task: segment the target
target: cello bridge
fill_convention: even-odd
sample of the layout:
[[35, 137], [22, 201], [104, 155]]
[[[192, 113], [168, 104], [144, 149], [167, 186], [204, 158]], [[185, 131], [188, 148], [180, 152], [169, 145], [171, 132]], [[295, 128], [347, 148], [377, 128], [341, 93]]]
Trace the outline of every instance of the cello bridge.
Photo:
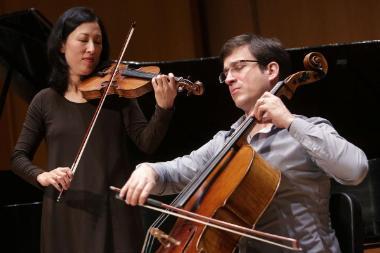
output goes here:
[[174, 245], [174, 246], [178, 246], [182, 243], [181, 242], [177, 240], [160, 230], [160, 229], [152, 227], [152, 228], [149, 229], [149, 233], [154, 237], [166, 248], [168, 248]]

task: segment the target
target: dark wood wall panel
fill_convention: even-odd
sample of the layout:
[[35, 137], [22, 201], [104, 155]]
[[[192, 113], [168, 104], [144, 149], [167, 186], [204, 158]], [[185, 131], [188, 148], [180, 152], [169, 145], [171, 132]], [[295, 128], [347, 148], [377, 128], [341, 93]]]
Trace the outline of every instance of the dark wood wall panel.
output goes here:
[[[71, 0], [61, 1], [1, 0], [0, 5], [0, 14], [8, 13], [28, 8], [35, 7], [53, 23], [65, 9], [77, 5], [84, 5], [93, 8], [102, 18], [108, 30], [111, 44], [111, 52], [113, 57], [117, 57], [132, 20], [137, 22], [136, 30], [126, 54], [125, 60], [144, 61], [165, 61], [204, 57], [217, 55], [223, 42], [227, 39], [235, 35], [247, 32], [253, 32], [267, 36], [276, 37], [283, 41], [285, 47], [300, 47], [325, 44], [379, 39], [380, 35], [380, 26], [378, 20], [378, 14], [380, 10], [380, 2], [375, 0], [358, 1], [352, 0], [338, 0], [334, 1], [324, 0], [315, 1], [293, 0], [288, 1], [264, 0], [159, 0], [133, 1], [129, 0], [91, 1]], [[0, 120], [0, 136], [1, 140], [0, 157], [0, 169], [9, 169], [9, 156], [19, 132], [25, 113], [27, 104], [16, 95], [11, 89], [6, 102], [6, 106]], [[36, 157], [38, 163], [45, 164], [46, 146]], [[0, 82], [4, 82], [4, 75], [0, 75]]]

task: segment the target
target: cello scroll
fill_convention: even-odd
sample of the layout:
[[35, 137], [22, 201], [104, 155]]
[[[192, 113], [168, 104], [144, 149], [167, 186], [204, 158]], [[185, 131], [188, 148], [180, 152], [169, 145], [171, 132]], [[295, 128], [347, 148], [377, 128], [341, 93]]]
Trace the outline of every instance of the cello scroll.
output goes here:
[[321, 53], [317, 52], [311, 52], [304, 57], [303, 63], [306, 70], [297, 72], [287, 77], [283, 82], [283, 87], [278, 91], [276, 95], [280, 96], [284, 96], [290, 100], [298, 87], [307, 84], [315, 82], [323, 78], [327, 74], [328, 68], [328, 64], [326, 59]]

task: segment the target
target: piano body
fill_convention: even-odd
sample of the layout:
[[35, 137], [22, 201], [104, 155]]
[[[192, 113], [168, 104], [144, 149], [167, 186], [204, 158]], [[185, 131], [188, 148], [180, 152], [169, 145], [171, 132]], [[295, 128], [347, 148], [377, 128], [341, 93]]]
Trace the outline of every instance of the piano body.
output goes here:
[[[51, 24], [38, 10], [33, 9], [26, 10], [0, 16], [0, 71], [4, 74], [4, 78], [0, 91], [0, 117], [5, 118], [4, 114], [5, 100], [10, 89], [28, 103], [38, 91], [47, 86], [46, 75], [47, 64], [46, 49], [46, 42], [51, 29]], [[39, 252], [39, 233], [41, 206], [41, 192], [37, 189], [27, 184], [6, 168], [0, 168], [0, 222], [3, 236], [2, 241], [1, 252]], [[0, 130], [4, 130], [2, 125]]]
[[[311, 116], [321, 116], [330, 120], [341, 135], [364, 150], [371, 162], [380, 160], [380, 150], [377, 146], [380, 142], [380, 129], [377, 117], [380, 106], [380, 79], [377, 75], [380, 69], [380, 41], [365, 41], [346, 44], [334, 44], [315, 47], [293, 48], [288, 50], [292, 59], [294, 71], [303, 70], [302, 61], [307, 52], [315, 51], [322, 52], [328, 61], [329, 69], [327, 76], [322, 80], [300, 88], [291, 101], [285, 101], [293, 113]], [[220, 129], [226, 129], [241, 115], [241, 111], [235, 108], [225, 86], [218, 84], [217, 77], [222, 69], [217, 57], [165, 62], [128, 62], [132, 66], [158, 65], [163, 73], [172, 72], [179, 76], [191, 76], [191, 80], [201, 80], [205, 86], [205, 94], [201, 96], [177, 96], [176, 111], [167, 136], [158, 153], [148, 158], [152, 161], [167, 160], [186, 153], [201, 145]], [[32, 9], [26, 11], [0, 17], [0, 62], [5, 69], [12, 69], [12, 74], [5, 78], [2, 88], [0, 105], [3, 105], [11, 78], [23, 80], [10, 87], [28, 102], [42, 88], [46, 87], [46, 72], [47, 66], [45, 44], [51, 25], [38, 11]], [[41, 193], [15, 176], [10, 171], [0, 168], [0, 221], [2, 234], [8, 234], [6, 242], [10, 244], [17, 238], [18, 243], [11, 246], [23, 253], [25, 248], [30, 252], [38, 252], [39, 217]], [[364, 211], [366, 228], [365, 240], [380, 240], [380, 213], [376, 210]], [[148, 118], [155, 104], [153, 94], [149, 93], [138, 99], [142, 107]], [[379, 188], [380, 178], [376, 179], [377, 183], [374, 187]], [[378, 188], [375, 193], [380, 200]], [[139, 160], [146, 158], [137, 156]], [[380, 162], [372, 162], [378, 166]]]

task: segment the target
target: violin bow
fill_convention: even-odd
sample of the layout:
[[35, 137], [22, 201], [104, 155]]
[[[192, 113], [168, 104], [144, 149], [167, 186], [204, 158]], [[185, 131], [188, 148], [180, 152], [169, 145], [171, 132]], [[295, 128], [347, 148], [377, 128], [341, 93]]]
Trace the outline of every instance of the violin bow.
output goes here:
[[[126, 50], [127, 47], [132, 36], [135, 28], [136, 22], [133, 22], [131, 26], [130, 30], [127, 36], [123, 47], [119, 57], [116, 65], [112, 73], [112, 75], [106, 87], [105, 91], [102, 95], [99, 103], [93, 116], [82, 141], [78, 152], [72, 165], [71, 168], [73, 175], [75, 174], [77, 168], [87, 144], [99, 115], [104, 103], [110, 88], [114, 80], [119, 67]], [[63, 193], [63, 189], [61, 189], [58, 197], [57, 198], [57, 202], [59, 202]]]

